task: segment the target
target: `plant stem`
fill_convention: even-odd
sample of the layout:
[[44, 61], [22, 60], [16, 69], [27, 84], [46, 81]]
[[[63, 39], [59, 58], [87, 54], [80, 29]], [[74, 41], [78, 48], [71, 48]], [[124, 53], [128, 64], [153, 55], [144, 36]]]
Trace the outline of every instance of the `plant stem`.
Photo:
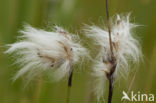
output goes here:
[[107, 24], [109, 36], [109, 40], [110, 46], [111, 56], [114, 57], [113, 48], [111, 34], [111, 29], [109, 20], [109, 16], [108, 5], [108, 0], [106, 0], [106, 10], [107, 20]]
[[108, 103], [111, 103], [112, 100], [113, 90], [114, 79], [112, 75], [109, 79], [109, 90]]
[[33, 99], [33, 103], [38, 103], [39, 101], [40, 94], [42, 86], [42, 77], [43, 76], [39, 75], [36, 86], [33, 96], [34, 96]]
[[69, 74], [68, 83], [68, 87], [71, 87], [72, 85], [72, 79], [74, 67], [72, 64], [70, 70], [71, 70]]
[[68, 85], [67, 98], [67, 99], [66, 103], [70, 103], [70, 91], [72, 84], [72, 79], [74, 67], [75, 66], [71, 65], [70, 72], [69, 72]]
[[110, 73], [107, 74], [107, 77], [109, 81], [109, 92], [108, 99], [108, 103], [111, 103], [112, 101], [113, 92], [114, 78], [113, 74], [114, 74], [116, 67], [116, 59], [113, 52], [113, 45], [111, 35], [111, 29], [109, 19], [108, 3], [108, 0], [105, 0], [106, 4], [106, 10], [107, 20], [107, 24], [109, 36], [109, 42], [110, 46], [111, 58], [109, 62], [111, 63]]
[[67, 95], [66, 103], [70, 103], [70, 91], [71, 87], [68, 86]]
[[[127, 94], [129, 95], [129, 94], [131, 90], [136, 77], [137, 71], [138, 70], [136, 70], [134, 75], [129, 85], [129, 86]], [[124, 99], [123, 103], [126, 103], [126, 100]]]

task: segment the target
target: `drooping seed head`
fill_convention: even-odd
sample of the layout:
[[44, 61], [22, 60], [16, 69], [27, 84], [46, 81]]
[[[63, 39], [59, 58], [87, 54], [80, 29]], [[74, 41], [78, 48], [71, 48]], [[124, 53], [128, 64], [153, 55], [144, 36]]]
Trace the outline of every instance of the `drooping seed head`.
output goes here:
[[15, 54], [16, 62], [18, 64], [22, 67], [21, 68], [13, 79], [15, 80], [21, 76], [24, 75], [30, 80], [31, 80], [36, 76], [42, 72], [49, 70], [53, 70], [54, 71], [53, 75], [55, 80], [59, 80], [63, 78], [70, 70], [70, 65], [72, 65], [78, 62], [80, 58], [80, 57], [84, 57], [88, 55], [87, 50], [83, 47], [81, 46], [79, 42], [75, 42], [75, 39], [80, 38], [76, 37], [78, 36], [72, 35], [62, 28], [57, 26], [56, 25], [56, 30], [54, 31], [49, 32], [44, 30], [38, 29], [36, 29], [30, 26], [25, 26], [24, 30], [20, 31], [21, 35], [22, 34], [17, 42], [9, 45], [9, 49], [5, 52], [7, 53], [11, 53]]

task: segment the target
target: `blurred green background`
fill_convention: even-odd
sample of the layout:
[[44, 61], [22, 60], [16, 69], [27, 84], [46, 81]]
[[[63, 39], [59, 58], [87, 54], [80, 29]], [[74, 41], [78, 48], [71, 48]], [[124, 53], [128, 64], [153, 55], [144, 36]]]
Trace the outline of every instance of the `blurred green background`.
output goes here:
[[[79, 33], [82, 38], [86, 39], [81, 31], [83, 24], [90, 24], [94, 23], [100, 25], [104, 23], [106, 19], [105, 6], [105, 0], [0, 0], [0, 103], [65, 103], [66, 99], [67, 89], [67, 81], [63, 80], [57, 83], [52, 83], [47, 80], [39, 79], [40, 82], [35, 82], [24, 89], [24, 82], [20, 79], [13, 83], [11, 78], [16, 72], [19, 68], [13, 65], [13, 61], [9, 55], [3, 54], [4, 50], [5, 50], [4, 46], [11, 43], [15, 42], [18, 35], [18, 31], [23, 28], [22, 24], [27, 23], [35, 27], [40, 28], [50, 29], [53, 24], [57, 24], [62, 26], [74, 33]], [[145, 62], [141, 63], [132, 87], [132, 90], [136, 92], [140, 91], [142, 93], [151, 93], [156, 94], [156, 83], [155, 81], [156, 75], [156, 16], [156, 0], [109, 0], [110, 17], [118, 13], [126, 13], [131, 12], [132, 19], [135, 23], [144, 25], [136, 29], [136, 34], [139, 35], [141, 41], [144, 57], [144, 61]], [[89, 94], [91, 90], [91, 86], [90, 81], [91, 81], [90, 74], [90, 61], [83, 67], [84, 69], [74, 72], [73, 85], [71, 91], [71, 103], [88, 103], [89, 98]], [[113, 98], [113, 103], [121, 103], [122, 92], [123, 90], [127, 91], [130, 83], [133, 77], [133, 73], [131, 73], [127, 80], [121, 80], [115, 87]], [[91, 103], [96, 103], [94, 98]]]

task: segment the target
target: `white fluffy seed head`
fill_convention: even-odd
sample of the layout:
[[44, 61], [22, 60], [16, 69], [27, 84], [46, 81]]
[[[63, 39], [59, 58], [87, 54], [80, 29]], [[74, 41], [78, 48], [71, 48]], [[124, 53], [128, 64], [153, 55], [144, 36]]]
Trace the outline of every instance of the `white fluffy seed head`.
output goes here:
[[[121, 76], [126, 77], [126, 76], [129, 71], [129, 63], [132, 62], [136, 64], [138, 64], [139, 61], [142, 54], [140, 45], [138, 41], [134, 36], [132, 30], [132, 29], [136, 27], [136, 25], [131, 23], [130, 24], [129, 15], [125, 17], [120, 17], [118, 14], [116, 19], [115, 22], [116, 23], [112, 23], [111, 28], [111, 33], [113, 48], [113, 52], [116, 59], [117, 64], [115, 74], [114, 72], [115, 77], [119, 77]], [[97, 95], [98, 99], [98, 100], [103, 97], [103, 93], [105, 86], [101, 84], [105, 84], [106, 73], [108, 72], [109, 74], [110, 70], [110, 65], [108, 61], [110, 60], [111, 56], [109, 38], [108, 31], [99, 27], [95, 26], [88, 26], [89, 29], [85, 29], [86, 33], [89, 38], [93, 38], [95, 44], [101, 47], [98, 57], [97, 61], [98, 63], [93, 67], [94, 75], [96, 78], [96, 80], [94, 80], [99, 82], [96, 82], [97, 86], [95, 90], [95, 94]]]
[[9, 45], [9, 49], [5, 52], [11, 54], [13, 53], [17, 55], [13, 56], [17, 59], [16, 63], [20, 64], [21, 68], [13, 79], [15, 80], [21, 76], [24, 75], [30, 80], [42, 72], [46, 71], [47, 70], [53, 70], [54, 72], [54, 80], [59, 80], [63, 78], [70, 70], [70, 65], [72, 65], [78, 62], [81, 57], [84, 57], [88, 55], [87, 50], [83, 47], [81, 46], [79, 42], [75, 42], [75, 39], [79, 39], [78, 36], [72, 35], [63, 29], [63, 28], [56, 26], [55, 27], [56, 30], [50, 32], [39, 29], [36, 29], [30, 26], [25, 26], [24, 30], [23, 30], [19, 32], [23, 34], [18, 38], [21, 39], [17, 42]]

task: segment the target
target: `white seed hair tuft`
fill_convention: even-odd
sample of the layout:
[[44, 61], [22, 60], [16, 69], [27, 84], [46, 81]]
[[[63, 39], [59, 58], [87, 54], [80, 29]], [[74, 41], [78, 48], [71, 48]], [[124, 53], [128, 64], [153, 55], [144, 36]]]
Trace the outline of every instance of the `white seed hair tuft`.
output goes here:
[[[125, 17], [121, 17], [118, 15], [117, 14], [115, 21], [115, 23], [112, 23], [111, 28], [111, 34], [113, 47], [113, 51], [117, 64], [114, 75], [116, 77], [121, 77], [121, 76], [125, 77], [129, 72], [129, 63], [131, 62], [137, 65], [142, 55], [141, 48], [141, 47], [138, 41], [134, 36], [132, 30], [137, 25], [130, 23], [129, 16], [131, 15], [129, 15]], [[93, 68], [93, 72], [95, 79], [96, 84], [94, 93], [97, 95], [97, 99], [99, 100], [103, 98], [104, 91], [107, 78], [107, 73], [110, 73], [110, 63], [108, 62], [111, 58], [110, 46], [109, 39], [108, 31], [97, 26], [93, 25], [94, 26], [87, 26], [85, 30], [86, 34], [87, 37], [92, 38], [96, 45], [101, 47], [99, 48], [101, 48], [98, 55], [97, 56], [97, 62], [96, 60], [95, 65]]]
[[9, 49], [5, 52], [11, 54], [15, 54], [16, 63], [20, 65], [22, 67], [21, 68], [14, 77], [13, 79], [15, 80], [20, 77], [24, 75], [30, 80], [42, 72], [46, 71], [47, 70], [53, 70], [54, 72], [53, 74], [54, 80], [58, 81], [59, 80], [69, 73], [70, 69], [70, 65], [72, 65], [78, 62], [81, 57], [83, 58], [87, 56], [88, 54], [87, 50], [82, 46], [74, 39], [79, 39], [78, 36], [73, 35], [69, 33], [61, 27], [55, 26], [55, 31], [48, 32], [48, 31], [33, 28], [33, 27], [27, 25], [23, 28], [25, 29], [19, 32], [22, 34], [19, 38], [20, 40], [15, 43], [9, 45]]

